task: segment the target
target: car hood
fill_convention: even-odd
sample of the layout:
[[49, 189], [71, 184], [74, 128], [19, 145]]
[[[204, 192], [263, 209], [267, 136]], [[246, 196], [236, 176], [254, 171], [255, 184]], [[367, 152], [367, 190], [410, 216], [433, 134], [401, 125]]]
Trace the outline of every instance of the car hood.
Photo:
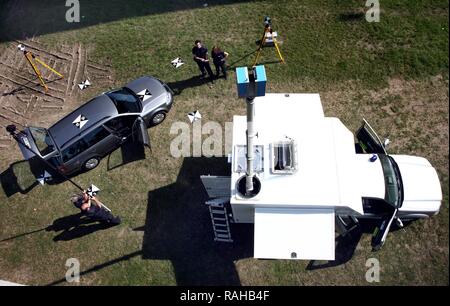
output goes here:
[[401, 155], [391, 155], [397, 163], [402, 177], [404, 193], [404, 201], [401, 210], [416, 211], [438, 211], [440, 207], [442, 199], [442, 193], [440, 181], [437, 172], [427, 159], [420, 157]]
[[147, 76], [145, 76], [128, 83], [125, 87], [129, 89], [135, 93], [140, 99], [143, 107], [155, 100], [160, 96], [166, 93], [167, 91], [159, 80], [155, 78]]

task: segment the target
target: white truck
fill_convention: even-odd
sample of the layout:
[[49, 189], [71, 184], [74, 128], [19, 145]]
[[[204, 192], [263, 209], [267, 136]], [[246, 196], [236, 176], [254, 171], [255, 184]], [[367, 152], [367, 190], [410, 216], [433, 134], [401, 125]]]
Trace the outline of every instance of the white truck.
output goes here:
[[254, 258], [335, 260], [335, 219], [346, 226], [362, 218], [380, 218], [380, 226], [374, 242], [374, 249], [381, 247], [393, 221], [401, 226], [402, 221], [428, 217], [438, 213], [442, 199], [440, 182], [436, 171], [425, 158], [403, 155], [388, 155], [385, 147], [366, 120], [355, 135], [337, 118], [325, 117], [319, 94], [267, 94], [254, 99], [253, 127], [255, 131], [252, 162], [255, 175], [254, 192], [250, 197], [245, 194], [245, 182], [247, 162], [247, 116], [234, 116], [232, 150], [230, 157], [231, 177], [201, 176], [209, 196], [213, 199], [208, 200], [216, 241], [232, 241], [228, 223], [254, 223]]

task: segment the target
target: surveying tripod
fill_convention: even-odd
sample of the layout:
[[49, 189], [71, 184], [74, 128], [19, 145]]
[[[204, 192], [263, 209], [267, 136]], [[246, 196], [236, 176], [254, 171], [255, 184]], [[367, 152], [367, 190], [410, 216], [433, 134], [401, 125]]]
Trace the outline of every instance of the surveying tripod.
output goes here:
[[62, 78], [64, 78], [62, 74], [61, 74], [57, 71], [49, 66], [38, 58], [30, 51], [26, 50], [26, 48], [22, 45], [18, 45], [18, 49], [24, 53], [24, 55], [28, 62], [31, 66], [35, 74], [38, 78], [39, 79], [41, 84], [45, 89], [46, 93], [49, 89], [45, 82], [39, 69], [34, 61], [35, 61], [43, 66], [57, 75]]
[[284, 59], [279, 48], [277, 41], [277, 32], [274, 32], [271, 26], [271, 20], [267, 15], [264, 20], [264, 22], [265, 26], [263, 35], [258, 48], [255, 60], [252, 66], [256, 66], [257, 63], [261, 52], [264, 47], [270, 47], [274, 46], [276, 49], [278, 56], [280, 59], [281, 63], [285, 63]]

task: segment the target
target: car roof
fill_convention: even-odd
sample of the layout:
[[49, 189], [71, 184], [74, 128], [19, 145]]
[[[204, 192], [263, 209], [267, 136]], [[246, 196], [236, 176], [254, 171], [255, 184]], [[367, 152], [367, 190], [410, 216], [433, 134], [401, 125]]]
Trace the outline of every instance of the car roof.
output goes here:
[[[56, 123], [48, 129], [58, 148], [62, 149], [68, 141], [90, 129], [93, 126], [100, 121], [106, 118], [116, 116], [118, 112], [112, 100], [107, 95], [103, 94], [86, 103]], [[78, 126], [76, 125], [77, 119], [82, 121]]]
[[128, 84], [124, 86], [129, 89], [135, 93], [137, 96], [143, 90], [147, 89], [148, 90], [149, 90], [152, 96], [148, 101], [149, 102], [167, 91], [160, 80], [150, 76], [144, 76], [139, 78], [128, 83]]

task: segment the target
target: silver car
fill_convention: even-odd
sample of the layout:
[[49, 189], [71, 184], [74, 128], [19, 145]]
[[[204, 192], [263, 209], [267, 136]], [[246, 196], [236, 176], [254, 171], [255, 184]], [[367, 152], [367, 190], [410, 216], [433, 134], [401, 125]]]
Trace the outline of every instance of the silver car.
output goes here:
[[131, 82], [122, 88], [104, 93], [88, 102], [59, 121], [49, 128], [26, 127], [19, 135], [19, 146], [26, 160], [34, 156], [33, 152], [37, 153], [64, 174], [68, 175], [81, 170], [90, 170], [96, 167], [102, 158], [120, 146], [131, 136], [145, 145], [149, 145], [149, 140], [147, 128], [158, 125], [164, 121], [173, 103], [173, 92], [165, 83], [153, 77], [145, 76]]

